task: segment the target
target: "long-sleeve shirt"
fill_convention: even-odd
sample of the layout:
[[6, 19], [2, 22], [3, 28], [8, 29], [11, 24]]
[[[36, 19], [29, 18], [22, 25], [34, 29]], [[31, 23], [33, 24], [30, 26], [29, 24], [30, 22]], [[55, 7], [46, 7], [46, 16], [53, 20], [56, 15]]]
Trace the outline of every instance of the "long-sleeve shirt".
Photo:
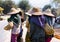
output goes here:
[[12, 16], [8, 19], [8, 23], [9, 22], [13, 21], [14, 27], [13, 25], [12, 34], [16, 34], [20, 33], [21, 22], [21, 18], [19, 14], [13, 14], [15, 15], [10, 15]]
[[48, 16], [46, 16], [45, 14], [45, 21], [51, 26], [53, 26], [53, 21], [54, 23], [53, 18], [54, 17]]
[[20, 18], [19, 14], [15, 14], [11, 15], [11, 16], [8, 20], [8, 22], [14, 21], [12, 22], [17, 25], [21, 24], [21, 16]]
[[29, 21], [33, 22], [43, 28], [44, 28], [45, 21], [44, 16], [40, 15], [41, 16], [33, 16], [29, 17]]

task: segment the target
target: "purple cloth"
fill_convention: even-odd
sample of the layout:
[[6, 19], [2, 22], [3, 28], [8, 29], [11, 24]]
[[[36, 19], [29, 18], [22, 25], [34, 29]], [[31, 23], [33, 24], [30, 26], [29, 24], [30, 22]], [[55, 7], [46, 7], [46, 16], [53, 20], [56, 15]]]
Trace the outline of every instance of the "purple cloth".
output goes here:
[[[30, 19], [31, 22], [33, 22], [38, 25], [42, 27], [43, 28], [44, 28], [45, 20], [44, 16], [31, 16]], [[39, 21], [39, 19], [40, 19], [40, 20]]]
[[45, 39], [45, 42], [50, 42], [52, 38], [49, 37]]
[[17, 38], [19, 34], [12, 34], [11, 37], [11, 42], [17, 42]]

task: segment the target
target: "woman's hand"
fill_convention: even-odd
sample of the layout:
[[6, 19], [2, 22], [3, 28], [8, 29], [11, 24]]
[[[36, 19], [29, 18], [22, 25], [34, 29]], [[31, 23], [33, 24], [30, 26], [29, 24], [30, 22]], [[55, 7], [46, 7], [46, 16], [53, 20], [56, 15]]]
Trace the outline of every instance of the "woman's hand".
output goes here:
[[13, 22], [9, 22], [9, 24], [12, 28], [13, 26]]

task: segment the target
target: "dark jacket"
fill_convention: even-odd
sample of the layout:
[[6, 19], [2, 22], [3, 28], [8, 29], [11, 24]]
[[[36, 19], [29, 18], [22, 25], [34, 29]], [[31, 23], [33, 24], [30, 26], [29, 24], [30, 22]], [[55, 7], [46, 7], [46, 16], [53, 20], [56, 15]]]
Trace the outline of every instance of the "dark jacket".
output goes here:
[[11, 15], [12, 16], [8, 19], [8, 23], [9, 22], [13, 21], [14, 24], [19, 25], [21, 21], [21, 18], [19, 14], [15, 14]]

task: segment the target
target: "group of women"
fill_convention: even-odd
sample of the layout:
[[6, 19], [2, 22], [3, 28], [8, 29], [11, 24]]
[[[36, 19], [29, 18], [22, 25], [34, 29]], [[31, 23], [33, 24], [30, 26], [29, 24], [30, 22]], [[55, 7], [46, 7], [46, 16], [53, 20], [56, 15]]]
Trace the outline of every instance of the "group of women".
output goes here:
[[[29, 16], [28, 20], [30, 24], [30, 35], [29, 33], [30, 37], [30, 41], [33, 42], [50, 42], [52, 38], [54, 35], [55, 34], [49, 35], [47, 35], [44, 29], [45, 27], [46, 22], [47, 23], [51, 26], [53, 26], [53, 22], [54, 24], [53, 19], [54, 21], [55, 17], [52, 13], [50, 8], [49, 10], [49, 8], [44, 11], [43, 11], [39, 8], [35, 7], [31, 9], [27, 12], [28, 18]], [[48, 28], [48, 27], [47, 26], [47, 28]]]
[[[45, 11], [42, 11], [40, 8], [37, 7], [34, 7], [29, 10], [27, 13], [25, 13], [28, 16], [28, 20], [27, 19], [25, 24], [27, 24], [27, 21], [29, 22], [29, 28], [28, 27], [26, 27], [28, 29], [28, 33], [29, 33], [29, 40], [30, 40], [30, 42], [50, 42], [53, 36], [54, 36], [54, 34], [51, 35], [48, 35], [45, 32], [44, 28], [45, 28], [44, 26], [45, 26], [46, 23], [48, 23], [48, 24], [53, 26], [53, 20], [55, 17], [51, 11], [51, 9], [48, 8], [48, 9], [45, 10]], [[24, 12], [20, 8], [11, 8], [11, 11], [9, 13], [6, 14], [8, 14], [11, 15], [10, 18], [8, 18], [8, 22], [12, 28], [11, 28], [13, 30], [11, 31], [11, 42], [23, 42], [23, 39], [21, 38], [22, 37], [23, 29], [22, 28], [25, 28], [22, 26], [24, 21]], [[28, 34], [25, 34], [25, 36]], [[7, 29], [7, 28], [4, 28]], [[27, 33], [27, 32], [26, 32]], [[25, 42], [25, 41], [24, 41]], [[27, 42], [27, 41], [26, 42]]]

